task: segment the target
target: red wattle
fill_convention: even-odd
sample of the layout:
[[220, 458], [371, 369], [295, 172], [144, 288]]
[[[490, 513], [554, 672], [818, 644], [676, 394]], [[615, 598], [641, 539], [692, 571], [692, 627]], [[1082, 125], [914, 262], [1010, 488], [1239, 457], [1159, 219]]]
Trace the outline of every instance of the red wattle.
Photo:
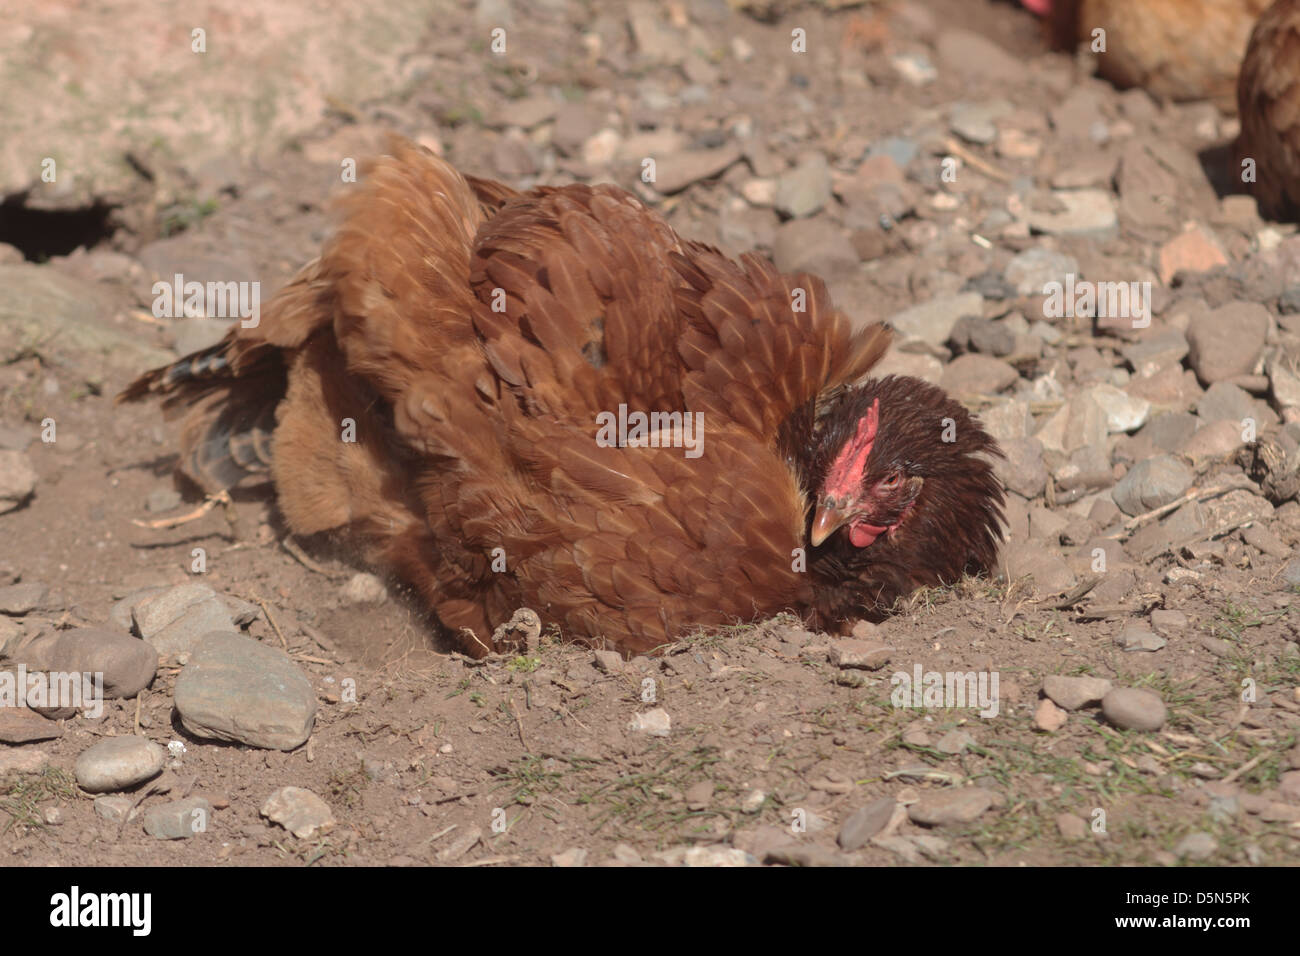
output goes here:
[[850, 525], [849, 533], [850, 541], [855, 547], [864, 548], [872, 544], [878, 536], [888, 529], [884, 526], [876, 526], [856, 522]]

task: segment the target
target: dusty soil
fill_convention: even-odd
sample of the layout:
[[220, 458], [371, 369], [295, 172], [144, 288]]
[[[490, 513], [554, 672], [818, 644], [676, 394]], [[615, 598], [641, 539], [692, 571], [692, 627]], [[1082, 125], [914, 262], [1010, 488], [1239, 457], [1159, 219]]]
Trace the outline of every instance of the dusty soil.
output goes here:
[[[1012, 175], [1047, 178], [1080, 148], [1043, 119], [1073, 83], [1086, 84], [1110, 119], [1130, 97], [1082, 75], [1070, 57], [1046, 52], [1028, 12], [984, 0], [886, 5], [900, 13], [774, 4], [772, 19], [728, 12], [723, 4], [679, 8], [718, 48], [674, 66], [633, 56], [623, 5], [514, 4], [518, 56], [506, 66], [484, 53], [474, 10], [446, 9], [421, 43], [438, 67], [400, 95], [341, 105], [279, 156], [231, 162], [190, 181], [182, 201], [125, 208], [88, 252], [44, 255], [49, 275], [91, 282], [104, 308], [93, 320], [151, 352], [108, 359], [72, 334], [35, 342], [7, 339], [0, 360], [0, 424], [38, 472], [34, 497], [0, 518], [0, 573], [51, 588], [42, 606], [18, 619], [25, 630], [105, 624], [114, 601], [143, 586], [188, 580], [194, 547], [208, 553], [204, 584], [265, 607], [249, 634], [290, 654], [318, 689], [320, 708], [309, 744], [287, 754], [192, 738], [173, 717], [172, 691], [180, 665], [167, 659], [139, 699], [108, 702], [103, 718], [67, 717], [57, 740], [5, 749], [40, 749], [50, 760], [39, 774], [8, 774], [0, 788], [0, 860], [17, 864], [225, 864], [254, 865], [652, 863], [746, 858], [686, 854], [686, 847], [743, 851], [759, 862], [897, 864], [1286, 864], [1297, 857], [1300, 798], [1282, 782], [1300, 766], [1300, 618], [1284, 555], [1268, 556], [1231, 533], [1215, 554], [1174, 551], [1116, 566], [1132, 578], [1105, 607], [1048, 593], [1029, 580], [974, 580], [920, 595], [868, 636], [893, 650], [876, 671], [831, 664], [831, 640], [783, 619], [692, 636], [659, 655], [604, 669], [590, 652], [545, 635], [535, 654], [473, 662], [450, 653], [400, 588], [384, 605], [346, 604], [340, 586], [358, 567], [330, 541], [303, 542], [315, 570], [285, 551], [273, 501], [253, 490], [175, 530], [142, 528], [148, 496], [170, 486], [176, 428], [151, 407], [115, 407], [111, 397], [157, 353], [167, 359], [176, 331], [147, 313], [152, 280], [177, 268], [277, 286], [319, 247], [341, 156], [365, 155], [388, 129], [436, 143], [461, 168], [524, 185], [598, 178], [632, 185], [634, 172], [605, 169], [539, 141], [540, 168], [526, 175], [497, 168], [512, 156], [494, 117], [514, 100], [553, 88], [619, 116], [627, 134], [649, 113], [645, 86], [699, 87], [667, 124], [707, 147], [741, 114], [756, 120], [780, 168], [808, 149], [841, 158], [845, 142], [908, 135], [954, 101], [1009, 98], [1045, 151], [1037, 165], [969, 147]], [[187, 793], [207, 796], [216, 810], [206, 834], [168, 842], [101, 819], [70, 775], [76, 756], [103, 737], [137, 732], [159, 743], [186, 742], [170, 795], [146, 796], [143, 807]], [[861, 320], [880, 319], [930, 297], [982, 247], [921, 256], [887, 232], [868, 264], [835, 278], [837, 301]], [[1169, 714], [1159, 732], [1120, 730], [1086, 706], [1051, 733], [1034, 725], [1046, 675], [1091, 675], [1158, 692]], [[758, 172], [743, 167], [658, 202], [679, 232], [736, 250], [771, 247], [776, 214], [731, 206], [738, 185]], [[889, 58], [900, 51], [930, 52], [940, 29], [968, 28], [994, 39], [1024, 65], [1019, 83], [945, 70], [923, 87], [901, 80]], [[890, 676], [921, 671], [998, 673], [1001, 709], [987, 720], [971, 709], [894, 707]], [[1204, 179], [1187, 189], [1170, 226], [1124, 227], [1113, 240], [1074, 242], [1072, 253], [1145, 271], [1184, 218], [1215, 216], [1219, 201]], [[1151, 108], [1132, 136], [1175, 139], [1191, 154], [1221, 142], [1232, 122], [1197, 104]], [[327, 801], [338, 823], [330, 831], [299, 840], [258, 815], [265, 798], [282, 785], [308, 788]], [[956, 214], [919, 202], [910, 222], [964, 235], [1002, 200], [1005, 181], [977, 178]], [[991, 806], [968, 821], [928, 827], [908, 819], [906, 808], [968, 783], [989, 794]], [[1188, 624], [1157, 652], [1124, 652], [1114, 638], [1156, 608], [1183, 611]], [[836, 837], [852, 813], [888, 796], [902, 808], [881, 839], [844, 851]], [[1288, 548], [1300, 539], [1300, 508], [1288, 504], [1264, 522]], [[630, 720], [658, 706], [672, 717], [667, 738], [628, 730]], [[787, 65], [790, 30], [798, 25], [828, 52]], [[986, 254], [990, 268], [1044, 239], [1035, 234]], [[1216, 282], [1240, 291], [1249, 275], [1184, 285], [1216, 303]], [[1233, 260], [1245, 260], [1256, 220], [1229, 240]], [[910, 186], [929, 196], [939, 184], [933, 169]], [[728, 53], [734, 35], [756, 52], [743, 62]], [[1197, 572], [1191, 583], [1169, 583], [1167, 571], [1182, 566]], [[1210, 852], [1188, 851], [1182, 840], [1208, 833]], [[38, 438], [45, 418], [60, 423], [54, 444]], [[354, 680], [355, 703], [339, 692]]]

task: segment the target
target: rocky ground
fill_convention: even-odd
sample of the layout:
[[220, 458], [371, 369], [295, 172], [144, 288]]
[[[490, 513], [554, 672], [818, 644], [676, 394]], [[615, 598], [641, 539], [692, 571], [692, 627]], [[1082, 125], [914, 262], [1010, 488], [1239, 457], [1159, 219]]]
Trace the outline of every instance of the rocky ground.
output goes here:
[[[171, 48], [131, 62], [136, 72], [115, 99], [106, 83], [133, 19], [95, 22], [96, 43], [67, 36], [62, 2], [3, 29], [0, 47], [39, 62], [56, 90], [0, 159], [0, 640], [9, 670], [104, 673], [103, 710], [0, 707], [0, 858], [14, 863], [463, 864], [1288, 864], [1300, 842], [1300, 582], [1297, 441], [1300, 437], [1300, 240], [1294, 226], [1261, 221], [1249, 195], [1232, 195], [1224, 157], [1237, 123], [1206, 104], [1163, 104], [1092, 78], [1092, 61], [1047, 52], [1030, 13], [992, 0], [724, 4], [483, 0], [473, 7], [411, 0], [381, 29], [320, 22], [278, 59], [231, 37], [278, 35], [251, 3], [210, 10], [204, 66], [185, 65]], [[153, 526], [197, 508], [170, 479], [176, 424], [111, 398], [135, 373], [216, 339], [225, 321], [152, 315], [156, 279], [260, 280], [268, 295], [319, 247], [341, 164], [375, 150], [389, 130], [419, 139], [467, 170], [517, 185], [612, 180], [651, 201], [681, 234], [826, 275], [839, 305], [862, 322], [889, 318], [901, 334], [887, 368], [935, 380], [970, 404], [1005, 447], [1010, 526], [1002, 576], [920, 593], [887, 622], [832, 639], [784, 619], [692, 636], [657, 657], [623, 660], [536, 636], [526, 655], [476, 662], [445, 652], [412, 601], [321, 541], [293, 550], [269, 500], [251, 491], [178, 527]], [[996, 674], [996, 708], [897, 697], [894, 674]], [[77, 111], [107, 116], [108, 139], [94, 146]], [[189, 45], [192, 18], [177, 14], [162, 36]], [[45, 156], [66, 157], [63, 181], [39, 179]], [[494, 27], [506, 29], [506, 53], [491, 52]]]

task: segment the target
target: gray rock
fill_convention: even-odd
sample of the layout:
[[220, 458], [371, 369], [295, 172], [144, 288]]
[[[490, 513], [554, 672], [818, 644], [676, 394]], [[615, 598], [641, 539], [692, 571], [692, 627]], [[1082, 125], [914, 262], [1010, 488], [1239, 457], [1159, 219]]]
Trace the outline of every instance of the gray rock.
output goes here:
[[1289, 586], [1295, 586], [1300, 585], [1300, 557], [1290, 559], [1284, 567], [1280, 578]]
[[1044, 678], [1043, 693], [1066, 711], [1074, 711], [1093, 704], [1099, 703], [1112, 688], [1111, 682], [1107, 679], [1083, 676], [1073, 676], [1049, 675]]
[[1019, 380], [1019, 375], [1015, 368], [1000, 359], [975, 353], [967, 353], [956, 358], [945, 368], [940, 386], [953, 395], [991, 395], [1006, 389]]
[[988, 319], [964, 319], [968, 333], [970, 348], [985, 355], [1004, 356], [1012, 354], [1016, 350], [1017, 338], [1016, 333], [1004, 322], [995, 322]]
[[200, 583], [188, 583], [171, 587], [134, 605], [132, 609], [132, 616], [138, 633], [156, 649], [160, 655], [173, 656], [194, 652], [204, 635], [214, 631], [236, 629], [229, 609], [212, 588]]
[[856, 811], [847, 818], [842, 825], [837, 838], [839, 846], [846, 852], [853, 852], [864, 846], [888, 824], [894, 813], [897, 804], [893, 797], [883, 797]]
[[671, 733], [671, 717], [663, 708], [656, 708], [649, 711], [634, 714], [628, 726], [628, 730], [634, 733], [643, 733], [651, 736], [668, 737]]
[[1035, 247], [1015, 255], [1004, 269], [1004, 277], [1019, 296], [1043, 295], [1045, 287], [1052, 282], [1066, 283], [1066, 276], [1072, 274], [1079, 278], [1079, 266], [1076, 258], [1060, 252]]
[[1092, 400], [1100, 406], [1105, 414], [1108, 432], [1112, 433], [1133, 432], [1143, 426], [1148, 419], [1152, 404], [1145, 399], [1132, 397], [1125, 392], [1111, 385], [1100, 384], [1091, 387], [1087, 391]]
[[1160, 635], [1168, 637], [1176, 633], [1180, 633], [1188, 627], [1188, 618], [1183, 612], [1175, 610], [1152, 610], [1150, 617], [1151, 627]]
[[144, 813], [143, 824], [145, 831], [155, 839], [185, 839], [206, 832], [210, 824], [213, 809], [209, 801], [204, 798], [191, 796], [180, 800], [168, 802], [150, 809]]
[[918, 339], [934, 346], [941, 346], [950, 336], [957, 320], [964, 316], [983, 316], [983, 297], [977, 293], [964, 293], [958, 295], [938, 298], [910, 308], [893, 316], [889, 321], [903, 339]]
[[1013, 581], [1026, 577], [1032, 578], [1039, 591], [1044, 594], [1053, 594], [1065, 591], [1076, 583], [1076, 578], [1063, 558], [1053, 550], [1035, 541], [1014, 544], [1003, 552], [1007, 576]]
[[991, 405], [980, 412], [978, 417], [987, 432], [1001, 442], [1026, 438], [1032, 425], [1032, 418], [1028, 403], [1014, 400]]
[[319, 831], [333, 826], [336, 821], [328, 804], [309, 789], [287, 786], [276, 790], [264, 803], [260, 810], [262, 816], [281, 826], [298, 838], [307, 838]]
[[994, 460], [994, 472], [1007, 488], [1030, 500], [1043, 493], [1048, 475], [1047, 469], [1043, 459], [1043, 446], [1037, 438], [1001, 441], [1005, 458]]
[[1180, 363], [1189, 352], [1189, 344], [1183, 332], [1176, 328], [1167, 328], [1156, 334], [1125, 346], [1122, 350], [1122, 355], [1130, 362], [1136, 375], [1146, 377], [1161, 369]]
[[954, 787], [943, 790], [923, 793], [920, 799], [908, 808], [909, 818], [915, 823], [926, 826], [944, 826], [972, 822], [993, 806], [994, 799], [991, 791], [976, 787]]
[[783, 224], [777, 229], [773, 249], [773, 261], [782, 272], [811, 272], [824, 277], [842, 275], [856, 268], [860, 259], [844, 229], [825, 216], [808, 219], [793, 219]]
[[1200, 312], [1193, 315], [1186, 334], [1189, 345], [1189, 363], [1202, 383], [1207, 385], [1252, 372], [1261, 355], [1269, 326], [1269, 314], [1262, 305], [1248, 302], [1231, 302], [1211, 312]]
[[74, 765], [74, 773], [80, 787], [88, 792], [98, 793], [125, 789], [161, 774], [164, 765], [165, 751], [157, 744], [139, 736], [124, 736], [103, 739], [80, 754]]
[[23, 616], [40, 607], [48, 592], [44, 585], [36, 582], [30, 582], [0, 587], [0, 614]]
[[1173, 452], [1196, 431], [1200, 420], [1194, 415], [1187, 412], [1172, 412], [1153, 416], [1137, 435], [1148, 438], [1156, 448], [1166, 452]]
[[844, 638], [832, 642], [829, 653], [829, 661], [840, 668], [848, 668], [876, 670], [889, 663], [894, 649], [877, 642], [850, 638]]
[[1190, 468], [1180, 460], [1168, 454], [1137, 463], [1112, 490], [1112, 499], [1126, 515], [1135, 516], [1165, 505], [1181, 496], [1192, 484], [1194, 476]]
[[1273, 557], [1288, 557], [1291, 553], [1291, 549], [1275, 534], [1263, 525], [1254, 524], [1242, 530], [1242, 537], [1246, 542], [1263, 553]]
[[990, 145], [997, 139], [998, 131], [995, 121], [1012, 111], [1012, 106], [1005, 99], [981, 103], [956, 103], [949, 109], [949, 122], [951, 129], [966, 141], [980, 145]]
[[76, 628], [43, 635], [20, 649], [14, 657], [32, 669], [69, 673], [102, 674], [102, 691], [105, 698], [132, 698], [150, 684], [157, 670], [158, 654], [151, 645], [125, 634], [98, 628]]
[[95, 798], [93, 804], [96, 815], [110, 823], [120, 824], [135, 816], [135, 802], [131, 797], [115, 795], [113, 796], [102, 796]]
[[309, 680], [285, 653], [240, 634], [215, 631], [204, 636], [177, 679], [174, 693], [176, 710], [184, 727], [196, 736], [237, 742], [268, 749], [293, 750], [309, 738], [317, 708], [316, 695]]
[[1046, 234], [1103, 240], [1113, 236], [1117, 233], [1118, 218], [1113, 199], [1109, 191], [1097, 189], [1056, 191], [1052, 193], [1052, 199], [1063, 208], [1059, 211], [1026, 210], [1024, 218], [1033, 230]]
[[1129, 623], [1115, 639], [1115, 643], [1123, 650], [1128, 652], [1143, 651], [1150, 652], [1160, 650], [1168, 643], [1163, 637], [1157, 635], [1143, 624], [1135, 623]]
[[1107, 720], [1121, 729], [1144, 731], [1157, 731], [1163, 726], [1167, 718], [1167, 710], [1159, 695], [1152, 691], [1140, 688], [1116, 688], [1107, 693], [1102, 700], [1102, 711]]
[[718, 176], [741, 158], [742, 151], [732, 144], [714, 149], [700, 150], [686, 150], [656, 159], [656, 181], [650, 185], [663, 196], [679, 192], [696, 182]]
[[1190, 461], [1195, 468], [1205, 462], [1220, 459], [1227, 460], [1244, 442], [1242, 435], [1243, 429], [1239, 422], [1223, 419], [1211, 423], [1201, 428], [1182, 442], [1177, 449], [1179, 454]]
[[28, 457], [24, 452], [16, 450], [0, 450], [0, 514], [17, 509], [25, 503], [34, 493], [37, 481], [37, 475]]
[[832, 186], [829, 167], [824, 156], [819, 151], [809, 155], [794, 168], [781, 175], [777, 183], [774, 205], [779, 212], [794, 218], [805, 218], [821, 210], [831, 198]]
[[182, 502], [182, 498], [179, 492], [171, 488], [157, 488], [150, 492], [146, 501], [146, 510], [152, 513], [157, 513], [171, 510], [179, 506]]
[[1196, 404], [1196, 414], [1201, 421], [1206, 423], [1223, 420], [1229, 421], [1239, 426], [1243, 419], [1254, 416], [1255, 403], [1253, 398], [1245, 391], [1236, 385], [1225, 382], [1216, 382], [1207, 389]]

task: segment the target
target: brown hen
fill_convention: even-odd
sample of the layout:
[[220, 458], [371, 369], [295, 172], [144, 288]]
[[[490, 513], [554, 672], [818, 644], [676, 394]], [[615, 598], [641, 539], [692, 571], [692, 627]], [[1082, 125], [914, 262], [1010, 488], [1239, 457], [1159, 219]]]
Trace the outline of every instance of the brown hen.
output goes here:
[[1277, 0], [1259, 20], [1252, 33], [1238, 83], [1238, 101], [1241, 128], [1237, 144], [1238, 172], [1254, 167], [1254, 181], [1246, 180], [1245, 188], [1256, 196], [1262, 214], [1278, 219], [1294, 220], [1300, 213], [1300, 0]]
[[[782, 275], [756, 256], [733, 262], [710, 247], [682, 240], [636, 198], [614, 186], [543, 188], [524, 194], [462, 174], [423, 149], [397, 142], [343, 201], [343, 224], [316, 259], [267, 305], [256, 328], [234, 327], [220, 344], [138, 378], [119, 399], [161, 395], [169, 409], [186, 411], [180, 470], [211, 493], [268, 470], [287, 524], [295, 534], [343, 531], [369, 562], [411, 584], [467, 654], [485, 655], [493, 628], [526, 604], [571, 638], [632, 653], [656, 648], [696, 626], [745, 621], [787, 609], [827, 628], [862, 615], [880, 618], [902, 594], [994, 566], [1003, 497], [988, 460], [997, 446], [964, 409], [937, 389], [915, 379], [861, 380], [888, 347], [889, 331], [876, 324], [855, 333], [814, 275]], [[610, 443], [609, 419], [638, 412], [677, 415]]]
[[1252, 27], [1271, 0], [1053, 0], [1049, 18], [1053, 35], [1059, 46], [1071, 48], [1078, 43], [1092, 46], [1094, 29], [1105, 30], [1105, 52], [1097, 55], [1099, 74], [1122, 88], [1142, 87], [1157, 98], [1177, 101], [1209, 99], [1226, 114], [1236, 109], [1236, 78]]

